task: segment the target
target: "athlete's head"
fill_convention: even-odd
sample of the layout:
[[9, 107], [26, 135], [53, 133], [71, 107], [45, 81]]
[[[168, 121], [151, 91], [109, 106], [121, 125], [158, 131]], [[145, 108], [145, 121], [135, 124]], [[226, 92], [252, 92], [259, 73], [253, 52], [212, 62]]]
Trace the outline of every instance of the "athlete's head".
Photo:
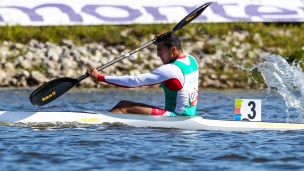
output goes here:
[[161, 59], [164, 64], [167, 64], [173, 62], [177, 57], [183, 53], [182, 46], [178, 36], [173, 33], [169, 33], [169, 34], [165, 36], [161, 36], [157, 37], [156, 41], [157, 49], [157, 54]]
[[159, 36], [156, 41], [156, 43], [159, 42], [163, 41], [164, 42], [164, 46], [168, 47], [166, 48], [176, 47], [177, 49], [178, 50], [182, 52], [183, 50], [182, 51], [182, 46], [178, 36], [172, 32], [170, 33], [165, 36]]

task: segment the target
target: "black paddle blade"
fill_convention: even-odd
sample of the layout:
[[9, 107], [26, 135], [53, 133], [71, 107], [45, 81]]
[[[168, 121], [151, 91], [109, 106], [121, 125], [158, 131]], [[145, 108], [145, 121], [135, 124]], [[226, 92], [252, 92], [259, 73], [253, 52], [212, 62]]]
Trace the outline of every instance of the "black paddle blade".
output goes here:
[[208, 2], [201, 6], [196, 9], [189, 14], [175, 26], [172, 30], [174, 32], [182, 28], [196, 18], [213, 2]]
[[46, 83], [35, 90], [33, 91], [29, 97], [30, 102], [34, 105], [37, 106], [42, 106], [54, 100], [59, 97], [63, 94], [67, 92], [69, 90], [79, 82], [78, 79], [74, 79], [66, 77], [62, 78], [59, 78]]

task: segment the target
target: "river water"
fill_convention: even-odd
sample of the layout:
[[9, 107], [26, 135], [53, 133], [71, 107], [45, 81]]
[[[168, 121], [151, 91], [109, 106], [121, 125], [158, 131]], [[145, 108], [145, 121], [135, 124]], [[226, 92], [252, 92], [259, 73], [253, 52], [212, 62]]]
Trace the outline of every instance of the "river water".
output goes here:
[[[8, 126], [3, 123], [0, 127], [0, 170], [21, 170], [25, 171], [46, 170], [54, 171], [61, 170], [84, 170], [88, 171], [99, 170], [206, 170], [212, 171], [217, 170], [253, 171], [264, 170], [304, 170], [304, 164], [303, 131], [261, 131], [239, 132], [205, 131], [192, 131], [169, 129], [135, 128], [115, 125], [78, 126], [49, 128], [42, 129], [25, 125]], [[82, 89], [74, 88], [48, 105], [41, 107], [36, 107], [30, 104], [28, 96], [35, 89], [0, 89], [0, 110], [10, 110], [69, 111], [90, 110], [99, 111], [107, 111], [122, 99], [136, 101], [162, 107], [164, 102], [162, 89], [125, 89], [121, 88], [105, 89]], [[248, 90], [228, 89], [224, 90], [203, 89], [199, 90], [198, 115], [210, 119], [221, 119], [234, 120], [234, 103], [236, 98], [262, 99], [262, 121], [289, 122], [298, 118], [297, 110], [286, 110], [286, 104], [281, 95], [275, 89], [269, 92], [265, 90]]]

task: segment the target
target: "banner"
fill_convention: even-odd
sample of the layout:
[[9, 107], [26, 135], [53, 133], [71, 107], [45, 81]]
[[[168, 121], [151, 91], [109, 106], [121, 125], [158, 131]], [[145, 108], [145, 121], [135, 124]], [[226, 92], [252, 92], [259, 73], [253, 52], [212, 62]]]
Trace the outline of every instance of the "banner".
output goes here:
[[191, 0], [183, 0], [179, 1], [173, 0], [109, 0], [87, 0], [83, 1], [69, 0], [2, 0], [0, 3], [0, 25], [22, 25], [27, 26], [31, 25], [35, 26], [58, 25], [81, 25], [122, 24], [133, 24], [174, 23], [178, 22], [193, 10], [207, 2], [213, 3], [196, 19], [192, 22], [244, 22], [304, 22], [304, 5], [302, 0], [223, 0], [213, 1]]

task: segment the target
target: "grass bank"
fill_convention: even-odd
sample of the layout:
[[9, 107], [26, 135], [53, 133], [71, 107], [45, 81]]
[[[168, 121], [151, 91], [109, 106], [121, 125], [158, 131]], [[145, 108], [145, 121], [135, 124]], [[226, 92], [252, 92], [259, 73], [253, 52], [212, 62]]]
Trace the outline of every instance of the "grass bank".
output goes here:
[[[62, 39], [68, 39], [72, 40], [77, 44], [81, 44], [93, 42], [103, 42], [107, 45], [113, 45], [122, 44], [129, 48], [137, 48], [140, 44], [139, 38], [145, 38], [149, 40], [155, 34], [161, 32], [165, 32], [172, 29], [176, 24], [154, 24], [152, 25], [112, 25], [90, 26], [43, 26], [39, 27], [29, 26], [6, 26], [0, 27], [0, 40], [2, 41], [7, 40], [22, 43], [27, 43], [31, 39], [35, 39], [42, 42], [47, 42], [60, 43]], [[304, 39], [304, 34], [302, 34], [304, 27], [304, 23], [209, 23], [201, 24], [195, 23], [197, 24], [190, 24], [176, 33], [179, 35], [190, 35], [192, 40], [196, 40], [202, 38], [203, 35], [211, 37], [216, 37], [220, 38], [234, 31], [246, 31], [250, 33], [242, 43], [249, 43], [254, 48], [266, 48], [271, 47], [283, 49], [283, 52], [274, 50], [276, 54], [289, 58], [290, 61], [303, 59]], [[263, 47], [259, 47], [259, 43], [254, 39], [254, 33], [260, 33], [263, 44]], [[122, 36], [124, 32], [128, 36]], [[230, 44], [231, 48], [236, 45]]]

